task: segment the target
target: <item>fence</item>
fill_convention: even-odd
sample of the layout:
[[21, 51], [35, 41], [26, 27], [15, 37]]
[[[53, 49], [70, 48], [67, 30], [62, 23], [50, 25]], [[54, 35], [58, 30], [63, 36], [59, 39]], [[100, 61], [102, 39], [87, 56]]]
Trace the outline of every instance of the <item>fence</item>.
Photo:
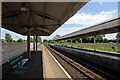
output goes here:
[[19, 55], [27, 51], [27, 44], [26, 46], [27, 42], [22, 42], [24, 43], [2, 43], [2, 64], [6, 62], [11, 58], [15, 56]]

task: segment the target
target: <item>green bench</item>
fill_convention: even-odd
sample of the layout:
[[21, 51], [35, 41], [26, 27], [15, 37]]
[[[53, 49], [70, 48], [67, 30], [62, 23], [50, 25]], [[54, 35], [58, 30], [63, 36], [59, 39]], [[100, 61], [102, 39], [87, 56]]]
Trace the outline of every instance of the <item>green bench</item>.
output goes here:
[[8, 79], [13, 78], [17, 78], [22, 75], [24, 75], [25, 70], [26, 72], [27, 67], [24, 67], [25, 63], [27, 63], [28, 59], [28, 58], [25, 57], [24, 54], [20, 54], [22, 55], [18, 55], [8, 60], [10, 61], [3, 64], [2, 65], [2, 76], [3, 80], [7, 78]]
[[9, 60], [10, 64], [12, 65], [13, 69], [18, 69], [23, 67], [28, 60], [28, 58], [26, 58], [22, 55], [18, 55], [10, 59]]

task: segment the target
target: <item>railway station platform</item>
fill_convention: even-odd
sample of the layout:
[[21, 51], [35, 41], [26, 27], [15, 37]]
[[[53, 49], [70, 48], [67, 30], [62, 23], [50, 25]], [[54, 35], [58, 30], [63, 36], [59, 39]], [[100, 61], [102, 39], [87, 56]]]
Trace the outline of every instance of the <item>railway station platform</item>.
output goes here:
[[30, 59], [32, 60], [25, 64], [27, 65], [24, 66], [26, 69], [24, 73], [20, 78], [33, 79], [42, 79], [43, 77], [43, 73], [42, 60], [42, 51], [31, 51], [31, 56], [32, 58]]
[[[45, 79], [49, 79], [53, 78], [51, 79], [55, 78], [53, 79], [60, 78], [65, 78], [63, 79], [71, 78], [67, 72], [65, 70], [60, 64], [49, 51], [44, 45], [40, 45], [39, 43], [38, 48], [38, 50], [36, 51], [31, 50], [31, 60], [26, 62], [24, 66], [22, 67], [23, 68], [17, 71], [15, 71], [15, 75], [12, 75], [12, 77], [8, 76], [5, 78], [10, 79], [8, 78], [17, 79], [38, 79], [42, 80]], [[3, 66], [4, 67], [3, 72], [6, 72], [10, 70], [5, 70], [5, 67]], [[27, 52], [23, 53], [23, 54], [27, 54], [25, 53]], [[5, 80], [7, 79], [2, 79]], [[8, 66], [7, 67], [8, 69]]]
[[44, 45], [42, 45], [43, 57], [43, 74], [44, 78], [70, 78], [70, 77], [64, 69], [54, 57]]
[[[25, 80], [33, 79], [37, 79], [42, 80], [43, 78], [43, 67], [42, 63], [43, 65], [42, 58], [42, 52], [41, 47], [42, 46], [38, 45], [38, 50], [36, 51], [31, 50], [31, 60], [26, 62], [23, 67], [20, 67], [22, 68], [15, 70], [17, 69], [12, 69], [10, 64], [8, 64], [8, 62], [3, 64], [2, 69], [3, 67], [2, 71], [3, 73], [2, 74], [2, 78], [3, 76], [5, 77], [1, 79], [4, 80], [11, 80], [12, 78], [12, 80], [16, 79], [14, 80], [19, 79], [27, 79]], [[26, 56], [27, 52], [24, 52], [22, 55]]]

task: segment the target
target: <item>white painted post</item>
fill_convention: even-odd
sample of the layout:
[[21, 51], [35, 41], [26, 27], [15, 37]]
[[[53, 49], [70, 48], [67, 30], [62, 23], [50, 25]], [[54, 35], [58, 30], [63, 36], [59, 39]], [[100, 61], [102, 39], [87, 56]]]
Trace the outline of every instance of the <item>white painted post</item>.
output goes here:
[[37, 38], [38, 36], [36, 34], [36, 52], [37, 50]]
[[82, 38], [80, 38], [81, 44], [81, 50], [82, 48]]
[[94, 51], [96, 51], [96, 36], [94, 34]]
[[35, 52], [35, 36], [33, 36], [33, 49]]

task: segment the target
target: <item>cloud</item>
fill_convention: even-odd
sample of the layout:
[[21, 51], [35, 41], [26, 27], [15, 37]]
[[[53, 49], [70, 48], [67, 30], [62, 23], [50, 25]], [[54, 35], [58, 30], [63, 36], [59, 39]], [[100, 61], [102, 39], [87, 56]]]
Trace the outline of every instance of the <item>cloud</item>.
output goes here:
[[81, 26], [86, 27], [91, 26], [104, 21], [117, 16], [118, 14], [118, 10], [114, 10], [110, 11], [103, 11], [97, 14], [92, 14], [82, 13], [78, 13], [76, 14], [68, 20], [65, 24], [74, 24], [83, 25]]
[[63, 36], [63, 35], [71, 33], [77, 31], [81, 29], [81, 27], [70, 28], [66, 28], [62, 27], [64, 28], [60, 27], [62, 28], [57, 29], [54, 33], [49, 36], [42, 36], [42, 39], [52, 39], [55, 35], [59, 35]]
[[[57, 34], [58, 34], [62, 36], [68, 34], [79, 30], [84, 28], [89, 27], [98, 23], [103, 22], [106, 20], [113, 18], [118, 16], [118, 11], [117, 10], [114, 10], [110, 11], [104, 11], [97, 13], [99, 14], [95, 14], [81, 13], [77, 13], [66, 22], [65, 23], [64, 25], [72, 25], [70, 24], [75, 25], [81, 25], [78, 27], [75, 26], [74, 28], [70, 26], [71, 27], [66, 28], [65, 26], [61, 27], [58, 29], [52, 34], [51, 35], [49, 38], [50, 40], [51, 39]], [[108, 36], [105, 37], [107, 38], [111, 38], [109, 39], [114, 38], [115, 38], [115, 34], [113, 34], [112, 37]], [[48, 39], [48, 38], [49, 37], [43, 37], [43, 39]]]
[[118, 33], [114, 33], [110, 34], [106, 34], [105, 36], [108, 40], [112, 39], [116, 39], [116, 34]]

